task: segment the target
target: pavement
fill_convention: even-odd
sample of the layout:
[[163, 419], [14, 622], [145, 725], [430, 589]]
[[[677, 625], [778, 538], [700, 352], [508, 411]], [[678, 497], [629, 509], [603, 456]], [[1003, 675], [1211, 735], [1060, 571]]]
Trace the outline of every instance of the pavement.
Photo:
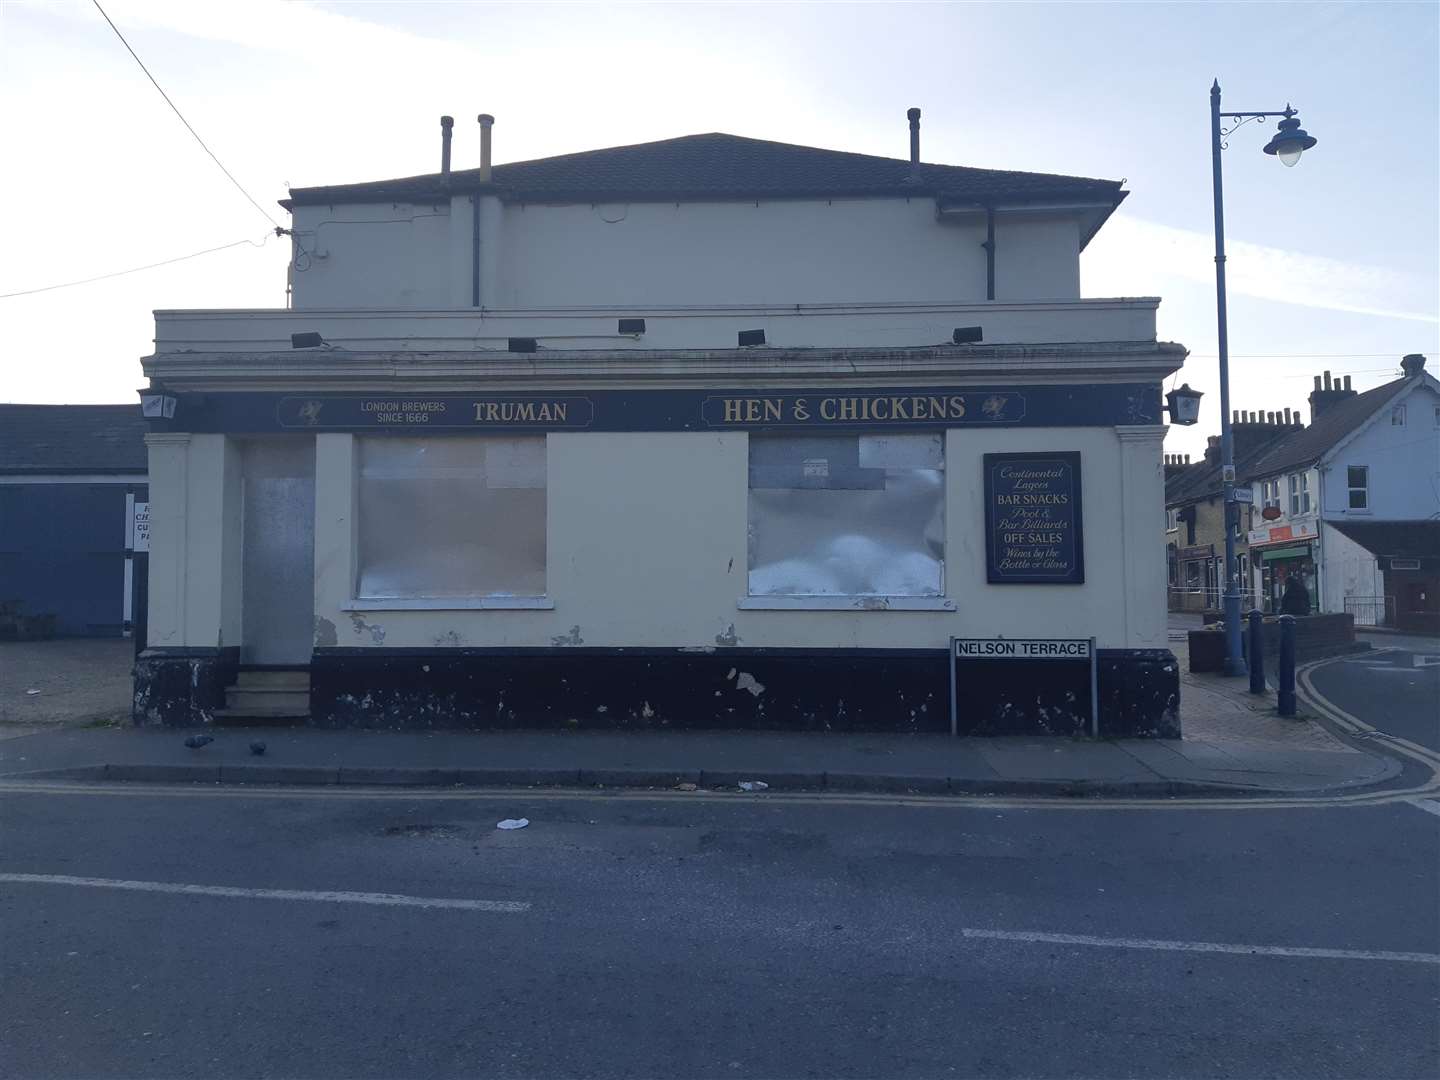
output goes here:
[[[1183, 739], [953, 738], [947, 736], [759, 732], [383, 731], [218, 727], [207, 730], [215, 741], [195, 750], [183, 744], [197, 730], [135, 728], [125, 722], [96, 722], [92, 713], [65, 724], [63, 712], [50, 712], [48, 724], [0, 724], [0, 778], [256, 784], [447, 787], [530, 786], [735, 789], [743, 782], [760, 782], [766, 789], [977, 795], [1132, 796], [1316, 795], [1373, 789], [1398, 782], [1404, 765], [1383, 746], [1338, 737], [1314, 719], [1275, 716], [1274, 693], [1250, 695], [1245, 680], [1189, 673], [1184, 640], [1171, 642], [1180, 660]], [[50, 642], [60, 660], [37, 698], [60, 699], [81, 680], [66, 666], [76, 643]], [[112, 648], [102, 660], [128, 669], [128, 660]], [[9, 682], [41, 682], [42, 671], [17, 677], [13, 666]], [[266, 744], [263, 756], [250, 752], [255, 741]], [[80, 695], [88, 708], [95, 696]]]

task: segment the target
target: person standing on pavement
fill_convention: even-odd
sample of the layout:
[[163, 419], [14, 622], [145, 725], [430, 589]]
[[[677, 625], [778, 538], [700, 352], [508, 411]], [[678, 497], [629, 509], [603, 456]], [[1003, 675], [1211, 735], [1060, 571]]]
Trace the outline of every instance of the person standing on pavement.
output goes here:
[[1282, 600], [1281, 607], [1282, 613], [1294, 616], [1302, 616], [1310, 614], [1310, 597], [1300, 574], [1292, 574], [1288, 578]]

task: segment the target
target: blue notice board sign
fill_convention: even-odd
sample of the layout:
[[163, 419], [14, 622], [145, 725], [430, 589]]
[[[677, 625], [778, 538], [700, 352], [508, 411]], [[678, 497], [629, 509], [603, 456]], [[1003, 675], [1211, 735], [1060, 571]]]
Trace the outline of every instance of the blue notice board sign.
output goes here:
[[1084, 580], [1081, 478], [1081, 455], [1077, 452], [984, 454], [984, 494], [988, 583], [994, 584], [1082, 584]]

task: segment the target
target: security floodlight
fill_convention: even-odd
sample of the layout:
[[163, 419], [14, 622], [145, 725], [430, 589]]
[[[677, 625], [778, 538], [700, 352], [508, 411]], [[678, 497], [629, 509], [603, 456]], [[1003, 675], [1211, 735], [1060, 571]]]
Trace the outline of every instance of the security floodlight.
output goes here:
[[952, 343], [957, 344], [978, 343], [983, 341], [983, 329], [979, 325], [969, 327], [958, 327], [953, 329], [952, 338]]
[[292, 349], [318, 348], [327, 344], [319, 332], [301, 332], [291, 334]]

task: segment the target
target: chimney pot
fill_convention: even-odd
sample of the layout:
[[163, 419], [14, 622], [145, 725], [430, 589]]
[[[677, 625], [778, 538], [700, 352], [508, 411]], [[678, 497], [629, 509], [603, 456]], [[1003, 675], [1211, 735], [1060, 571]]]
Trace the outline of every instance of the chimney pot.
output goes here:
[[917, 107], [912, 107], [906, 111], [909, 123], [910, 141], [910, 160], [912, 167], [917, 166], [920, 161], [920, 124], [921, 110]]
[[440, 119], [442, 131], [442, 151], [441, 172], [444, 177], [448, 178], [451, 171], [451, 157], [452, 139], [454, 120], [452, 116], [444, 115]]
[[1324, 381], [1323, 386], [1324, 390], [1328, 391], [1332, 389], [1331, 372], [1327, 370], [1323, 373]]
[[1344, 378], [1344, 390], [1349, 391], [1351, 390], [1351, 376], [1347, 375]]
[[1406, 354], [1402, 359], [1401, 365], [1402, 371], [1406, 377], [1414, 377], [1420, 375], [1424, 370], [1426, 363], [1426, 357], [1422, 354]]
[[1268, 421], [1267, 421], [1270, 425], [1274, 425], [1277, 421], [1275, 412], [1271, 411], [1267, 413]]
[[1321, 376], [1317, 375], [1314, 378], [1314, 390], [1319, 392], [1322, 388]]
[[478, 115], [477, 120], [480, 126], [481, 143], [480, 166], [478, 179], [482, 183], [490, 183], [492, 176], [491, 129], [496, 119], [491, 115], [482, 113]]

